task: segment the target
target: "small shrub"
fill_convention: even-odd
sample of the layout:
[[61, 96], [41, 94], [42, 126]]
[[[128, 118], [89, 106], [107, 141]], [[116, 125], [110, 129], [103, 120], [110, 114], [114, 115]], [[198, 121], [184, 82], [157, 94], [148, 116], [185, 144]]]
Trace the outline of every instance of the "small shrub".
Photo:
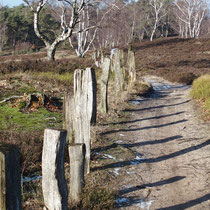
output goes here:
[[200, 77], [193, 82], [191, 93], [191, 97], [194, 99], [198, 100], [202, 103], [205, 113], [206, 117], [210, 117], [210, 75], [205, 75]]
[[193, 83], [191, 94], [192, 98], [197, 99], [206, 100], [210, 98], [210, 75], [206, 75], [202, 76], [195, 80]]
[[189, 85], [191, 85], [196, 78], [196, 75], [190, 72], [189, 73], [185, 73], [181, 74], [179, 80], [178, 78], [178, 82]]
[[142, 95], [146, 95], [150, 94], [153, 90], [152, 86], [148, 83], [144, 81], [136, 81], [133, 86], [131, 90], [132, 95], [133, 94]]

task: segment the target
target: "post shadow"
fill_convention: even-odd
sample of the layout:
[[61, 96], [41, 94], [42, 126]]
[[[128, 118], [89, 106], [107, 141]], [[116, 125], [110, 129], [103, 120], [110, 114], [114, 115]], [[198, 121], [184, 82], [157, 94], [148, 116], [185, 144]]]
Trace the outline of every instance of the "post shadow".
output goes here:
[[183, 155], [188, 153], [202, 148], [206, 146], [210, 145], [210, 139], [198, 145], [187, 148], [184, 149], [167, 155], [161, 156], [156, 158], [152, 158], [139, 160], [134, 159], [127, 161], [120, 161], [103, 166], [99, 166], [99, 167], [92, 168], [92, 171], [101, 170], [107, 169], [110, 168], [122, 167], [132, 165], [137, 165], [141, 163], [154, 163], [163, 161]]
[[173, 125], [186, 122], [187, 121], [189, 120], [184, 119], [183, 120], [179, 120], [174, 122], [168, 123], [163, 124], [159, 125], [148, 126], [140, 128], [130, 129], [125, 129], [113, 130], [104, 132], [99, 135], [104, 135], [120, 132], [129, 132], [133, 131], [132, 132], [136, 131], [145, 130], [156, 128], [160, 128]]
[[115, 123], [103, 124], [103, 126], [112, 125], [118, 125], [132, 123], [144, 121], [148, 120], [152, 120], [159, 119], [172, 116], [177, 115], [179, 115], [185, 113], [185, 111], [180, 111], [182, 112], [178, 112], [171, 114], [157, 116], [146, 118], [133, 120], [131, 121], [124, 121]]
[[162, 105], [150, 107], [138, 109], [126, 109], [122, 111], [127, 112], [137, 112], [150, 110], [154, 109], [158, 109], [168, 107], [176, 106], [181, 105], [187, 103], [191, 102], [189, 101], [191, 100], [186, 100], [186, 101], [174, 104]]
[[175, 176], [173, 177], [172, 177], [168, 179], [159, 181], [152, 183], [145, 184], [132, 187], [126, 189], [120, 190], [119, 195], [122, 195], [132, 192], [139, 190], [144, 189], [147, 187], [153, 187], [162, 186], [164, 185], [173, 183], [181, 180], [187, 177], [183, 176]]
[[179, 139], [180, 139], [184, 136], [178, 135], [174, 135], [176, 136], [172, 136], [167, 138], [161, 139], [150, 141], [139, 142], [130, 144], [128, 143], [129, 144], [114, 143], [110, 145], [103, 147], [101, 147], [97, 148], [91, 150], [94, 152], [99, 152], [106, 151], [110, 149], [116, 148], [118, 145], [121, 146], [128, 148], [135, 147], [150, 145], [161, 144], [165, 143]]
[[195, 206], [204, 202], [210, 200], [210, 193], [208, 194], [207, 194], [201, 197], [187, 202], [180, 204], [168, 207], [160, 208], [156, 210], [181, 210], [189, 208]]

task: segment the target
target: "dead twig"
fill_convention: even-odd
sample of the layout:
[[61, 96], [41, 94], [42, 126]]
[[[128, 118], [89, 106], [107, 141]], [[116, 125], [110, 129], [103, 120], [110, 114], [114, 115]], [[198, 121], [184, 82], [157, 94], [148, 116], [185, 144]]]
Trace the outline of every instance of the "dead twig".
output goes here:
[[0, 100], [0, 104], [1, 104], [10, 100], [15, 99], [19, 99], [25, 97], [23, 96], [12, 96], [10, 97], [9, 97], [1, 101]]

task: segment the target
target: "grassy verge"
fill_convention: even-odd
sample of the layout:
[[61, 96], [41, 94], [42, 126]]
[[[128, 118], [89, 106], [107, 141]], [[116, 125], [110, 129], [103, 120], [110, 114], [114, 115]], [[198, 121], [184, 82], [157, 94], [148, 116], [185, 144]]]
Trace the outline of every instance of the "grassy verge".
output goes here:
[[205, 75], [200, 77], [193, 82], [191, 93], [191, 97], [196, 100], [200, 103], [203, 109], [204, 115], [206, 118], [210, 119], [210, 75]]
[[5, 105], [0, 106], [0, 120], [1, 124], [0, 125], [0, 129], [4, 129], [4, 130], [8, 128], [29, 131], [43, 130], [45, 128], [50, 127], [48, 128], [53, 128], [58, 127], [56, 128], [61, 128], [62, 124], [62, 114], [60, 113], [54, 112], [50, 112], [44, 108], [41, 108], [36, 111], [32, 112], [26, 113], [20, 111], [19, 108], [9, 106], [9, 105], [5, 104]]

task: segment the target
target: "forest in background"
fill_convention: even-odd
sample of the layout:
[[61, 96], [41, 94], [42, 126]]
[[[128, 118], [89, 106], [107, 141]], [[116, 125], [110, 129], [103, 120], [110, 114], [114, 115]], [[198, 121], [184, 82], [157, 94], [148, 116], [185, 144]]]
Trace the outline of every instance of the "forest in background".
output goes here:
[[[141, 0], [137, 1], [119, 0], [108, 1], [104, 0], [98, 1], [86, 1], [77, 1], [78, 6], [83, 2], [84, 6], [81, 13], [78, 14], [78, 19], [74, 26], [73, 34], [58, 45], [69, 49], [73, 47], [77, 55], [81, 57], [91, 48], [112, 48], [125, 45], [135, 41], [150, 40], [156, 38], [172, 36], [179, 36], [185, 38], [210, 37], [210, 12], [206, 0]], [[43, 2], [43, 6], [38, 15], [38, 26], [42, 36], [51, 44], [58, 37], [60, 33], [65, 32], [66, 28], [71, 20], [72, 10], [76, 8], [71, 7], [71, 1], [44, 1], [41, 0], [37, 1], [22, 1], [29, 4], [24, 4], [11, 8], [4, 6], [0, 6], [0, 52], [7, 50], [12, 50], [18, 53], [25, 53], [31, 51], [36, 51], [45, 46], [43, 40], [38, 38], [34, 30], [34, 15], [29, 6], [37, 8], [39, 3]], [[65, 14], [65, 25], [62, 18]]]

